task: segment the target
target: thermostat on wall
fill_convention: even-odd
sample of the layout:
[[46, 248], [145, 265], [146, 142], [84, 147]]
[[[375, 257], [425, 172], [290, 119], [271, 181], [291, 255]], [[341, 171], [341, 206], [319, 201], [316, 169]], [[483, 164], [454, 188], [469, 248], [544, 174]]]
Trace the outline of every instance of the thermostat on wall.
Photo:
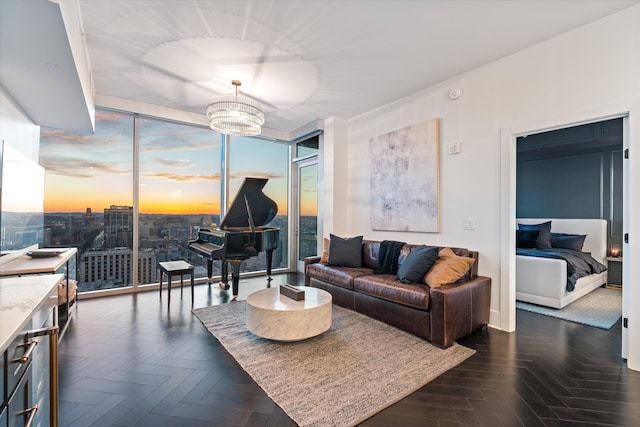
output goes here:
[[453, 100], [457, 99], [462, 96], [463, 92], [463, 89], [461, 88], [453, 88], [449, 93], [449, 98]]
[[457, 154], [461, 152], [461, 143], [462, 142], [458, 141], [448, 145], [448, 154]]

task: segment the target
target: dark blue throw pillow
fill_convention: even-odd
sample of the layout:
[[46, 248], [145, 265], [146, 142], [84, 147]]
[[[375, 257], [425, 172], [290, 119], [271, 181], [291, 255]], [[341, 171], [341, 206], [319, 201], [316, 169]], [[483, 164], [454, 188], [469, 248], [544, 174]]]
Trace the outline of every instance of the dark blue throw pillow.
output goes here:
[[438, 257], [439, 249], [438, 247], [431, 247], [422, 245], [414, 248], [410, 252], [399, 267], [397, 275], [400, 281], [404, 283], [422, 283], [425, 275], [429, 269], [433, 266]]
[[330, 234], [329, 253], [327, 264], [335, 266], [361, 268], [362, 266], [362, 246], [363, 236], [359, 236], [350, 238], [343, 238]]
[[539, 224], [518, 224], [518, 230], [538, 230], [539, 232], [536, 243], [536, 249], [548, 249], [552, 248], [550, 235], [551, 233], [551, 221], [547, 221], [547, 222]]
[[535, 249], [537, 240], [539, 234], [539, 230], [516, 230], [517, 236], [517, 248], [528, 249]]
[[583, 248], [586, 235], [571, 234], [561, 233], [551, 233], [551, 244], [553, 248], [560, 248], [569, 249], [581, 252]]

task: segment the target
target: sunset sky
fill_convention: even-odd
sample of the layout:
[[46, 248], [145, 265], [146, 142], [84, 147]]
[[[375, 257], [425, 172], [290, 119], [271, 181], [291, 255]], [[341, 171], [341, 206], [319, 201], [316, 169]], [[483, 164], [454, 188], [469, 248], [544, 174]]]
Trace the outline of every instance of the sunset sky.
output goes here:
[[[133, 119], [130, 115], [96, 109], [96, 134], [80, 134], [42, 127], [41, 135], [40, 164], [45, 167], [45, 212], [83, 212], [90, 207], [95, 214], [112, 205], [133, 206]], [[140, 213], [192, 214], [220, 214], [220, 135], [210, 130], [142, 118], [139, 122], [140, 156]], [[263, 192], [278, 204], [278, 215], [287, 214], [288, 147], [284, 144], [249, 138], [234, 137], [231, 141], [230, 168], [230, 191], [233, 196], [246, 176], [269, 178]], [[315, 213], [315, 204], [303, 210], [303, 214]]]

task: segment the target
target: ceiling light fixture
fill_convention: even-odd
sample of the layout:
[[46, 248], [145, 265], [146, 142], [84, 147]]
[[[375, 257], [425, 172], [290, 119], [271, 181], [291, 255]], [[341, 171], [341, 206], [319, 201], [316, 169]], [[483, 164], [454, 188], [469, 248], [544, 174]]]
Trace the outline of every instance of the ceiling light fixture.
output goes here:
[[238, 88], [242, 83], [238, 80], [231, 80], [236, 89], [236, 96], [220, 96], [213, 100], [206, 108], [206, 115], [212, 129], [227, 135], [246, 136], [254, 136], [261, 134], [261, 128], [265, 121], [264, 113], [261, 105], [252, 99], [240, 96], [238, 96]]

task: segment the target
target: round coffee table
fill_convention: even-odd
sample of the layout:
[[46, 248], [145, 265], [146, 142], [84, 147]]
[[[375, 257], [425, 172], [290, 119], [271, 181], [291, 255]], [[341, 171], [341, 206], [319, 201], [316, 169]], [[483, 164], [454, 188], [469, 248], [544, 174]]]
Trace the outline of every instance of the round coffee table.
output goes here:
[[306, 299], [298, 301], [281, 294], [278, 287], [259, 290], [252, 293], [247, 297], [246, 315], [246, 323], [249, 331], [258, 336], [269, 339], [280, 341], [297, 341], [317, 336], [330, 328], [332, 313], [332, 295], [323, 290], [310, 287], [303, 287]]

